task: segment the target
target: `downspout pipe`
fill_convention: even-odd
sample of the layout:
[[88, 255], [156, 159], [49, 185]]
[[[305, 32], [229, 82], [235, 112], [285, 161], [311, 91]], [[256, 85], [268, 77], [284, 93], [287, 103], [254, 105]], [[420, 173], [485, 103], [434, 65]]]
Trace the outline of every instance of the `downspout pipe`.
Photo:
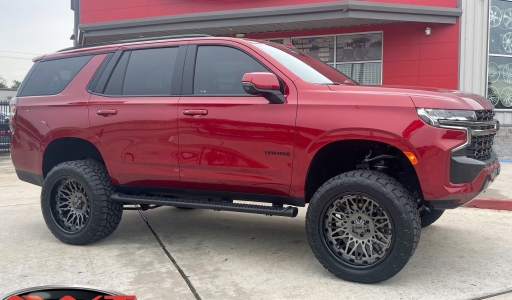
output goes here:
[[74, 12], [74, 25], [73, 34], [71, 38], [73, 41], [73, 46], [78, 46], [79, 36], [80, 13], [80, 0], [70, 0], [71, 2], [71, 8]]

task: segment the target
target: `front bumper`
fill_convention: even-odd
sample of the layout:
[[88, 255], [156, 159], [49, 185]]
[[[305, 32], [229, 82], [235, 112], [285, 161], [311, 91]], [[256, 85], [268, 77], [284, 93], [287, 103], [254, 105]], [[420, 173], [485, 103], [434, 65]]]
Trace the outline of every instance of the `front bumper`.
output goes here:
[[[490, 159], [483, 161], [478, 160], [464, 156], [452, 156], [450, 160], [450, 182], [455, 184], [473, 182], [478, 176], [478, 175], [488, 167], [492, 167], [492, 165], [498, 161], [498, 156], [493, 152]], [[498, 168], [500, 167], [498, 162]]]
[[490, 159], [486, 161], [481, 161], [462, 156], [457, 156], [451, 157], [450, 164], [450, 184], [444, 186], [445, 190], [450, 193], [442, 198], [428, 201], [430, 207], [436, 209], [446, 209], [455, 208], [465, 204], [473, 200], [479, 194], [487, 189], [490, 184], [494, 181], [499, 174], [501, 170], [497, 155], [493, 152]]

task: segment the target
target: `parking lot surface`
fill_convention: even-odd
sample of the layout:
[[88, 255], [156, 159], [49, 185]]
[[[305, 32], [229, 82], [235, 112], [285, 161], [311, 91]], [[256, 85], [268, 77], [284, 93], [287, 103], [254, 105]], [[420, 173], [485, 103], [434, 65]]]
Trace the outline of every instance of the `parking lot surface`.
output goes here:
[[[512, 212], [465, 208], [447, 211], [437, 223], [423, 230], [419, 247], [410, 262], [397, 276], [383, 283], [371, 285], [355, 284], [338, 279], [325, 270], [314, 257], [308, 245], [304, 228], [305, 207], [300, 209], [298, 217], [293, 219], [236, 213], [162, 208], [142, 213], [147, 221], [136, 211], [125, 211], [120, 227], [109, 238], [88, 246], [72, 246], [61, 243], [47, 229], [40, 212], [39, 199], [40, 188], [18, 180], [8, 156], [0, 156], [0, 273], [0, 294], [29, 286], [64, 284], [93, 286], [137, 295], [138, 299], [288, 299], [474, 299], [485, 297], [491, 299], [512, 299], [512, 237], [509, 233], [512, 226]], [[507, 164], [503, 170], [508, 175], [512, 164]]]

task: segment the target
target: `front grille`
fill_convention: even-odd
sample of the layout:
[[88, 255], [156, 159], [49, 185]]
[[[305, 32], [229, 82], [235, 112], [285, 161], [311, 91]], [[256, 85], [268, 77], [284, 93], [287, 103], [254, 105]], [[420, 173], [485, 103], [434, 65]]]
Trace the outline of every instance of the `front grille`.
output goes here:
[[495, 134], [490, 134], [483, 136], [472, 136], [471, 143], [466, 149], [466, 155], [467, 157], [483, 161], [487, 160], [491, 158], [492, 148]]
[[477, 121], [489, 121], [494, 119], [495, 114], [494, 110], [477, 110], [479, 111], [475, 111], [477, 117]]

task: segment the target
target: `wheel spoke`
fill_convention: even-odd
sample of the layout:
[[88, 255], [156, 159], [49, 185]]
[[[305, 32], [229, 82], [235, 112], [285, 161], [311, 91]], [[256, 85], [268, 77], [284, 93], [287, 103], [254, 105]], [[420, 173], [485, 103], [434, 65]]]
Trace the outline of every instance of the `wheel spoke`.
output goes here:
[[335, 230], [330, 233], [331, 236], [333, 236], [343, 230], [343, 228], [339, 228]]
[[381, 232], [377, 231], [375, 233], [376, 236], [380, 236], [381, 240], [387, 244], [389, 243], [389, 241]]
[[387, 246], [387, 243], [381, 241], [377, 239], [373, 238], [372, 241], [372, 243], [376, 243], [381, 245], [383, 246]]
[[71, 199], [71, 193], [68, 191], [64, 190], [60, 190], [59, 192], [59, 196], [67, 199]]
[[385, 222], [378, 224], [376, 224], [375, 229], [377, 229], [381, 227], [386, 225], [390, 225], [390, 222], [389, 221], [385, 221]]
[[67, 201], [63, 202], [65, 201], [58, 203], [58, 207], [60, 208], [64, 206], [65, 206], [69, 207], [70, 205], [71, 204]]

